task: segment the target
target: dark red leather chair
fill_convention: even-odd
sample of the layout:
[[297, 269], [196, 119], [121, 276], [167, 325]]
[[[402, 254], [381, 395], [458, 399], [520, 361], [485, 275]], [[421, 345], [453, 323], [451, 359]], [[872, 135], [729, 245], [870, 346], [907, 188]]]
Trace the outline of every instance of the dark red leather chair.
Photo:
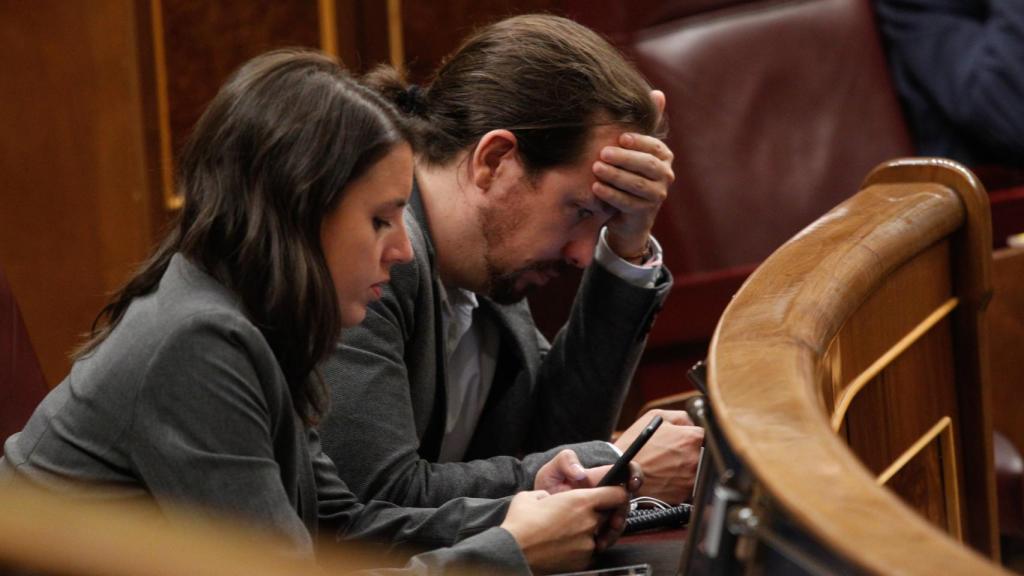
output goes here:
[[7, 437], [21, 429], [41, 399], [46, 395], [48, 388], [9, 284], [3, 270], [0, 268], [0, 450]]

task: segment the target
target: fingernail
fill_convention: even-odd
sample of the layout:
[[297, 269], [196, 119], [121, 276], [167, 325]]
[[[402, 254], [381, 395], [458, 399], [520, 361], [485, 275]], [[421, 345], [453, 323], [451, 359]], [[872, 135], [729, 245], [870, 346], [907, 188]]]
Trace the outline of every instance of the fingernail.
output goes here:
[[634, 141], [634, 137], [630, 134], [627, 133], [622, 136], [622, 139], [623, 143], [628, 144], [632, 144]]
[[640, 482], [640, 478], [638, 475], [634, 475], [631, 479], [631, 484], [635, 484]]

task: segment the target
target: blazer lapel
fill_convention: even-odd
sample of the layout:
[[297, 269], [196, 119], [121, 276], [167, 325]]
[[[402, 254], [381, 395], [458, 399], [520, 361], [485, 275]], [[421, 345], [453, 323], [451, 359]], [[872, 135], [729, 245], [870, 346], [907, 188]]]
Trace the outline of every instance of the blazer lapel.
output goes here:
[[445, 349], [440, 294], [441, 287], [436, 264], [436, 255], [433, 245], [427, 215], [417, 183], [414, 178], [412, 193], [410, 197], [409, 208], [422, 231], [425, 242], [424, 248], [430, 266], [431, 280], [433, 287], [430, 304], [433, 308], [434, 326], [433, 336], [436, 372], [436, 378], [434, 384], [434, 401], [427, 427], [420, 440], [419, 453], [421, 457], [429, 461], [437, 461], [443, 440], [447, 413], [446, 378], [447, 370], [446, 366], [447, 358]]
[[476, 312], [481, 316], [480, 320], [494, 322], [499, 332], [499, 351], [493, 381], [472, 441], [467, 449], [466, 460], [484, 458], [501, 454], [519, 456], [532, 424], [525, 416], [534, 412], [530, 407], [533, 396], [532, 388], [539, 365], [537, 355], [528, 353], [526, 347], [536, 345], [536, 333], [526, 305], [522, 304], [507, 306], [499, 305], [486, 298], [480, 298], [480, 307]]

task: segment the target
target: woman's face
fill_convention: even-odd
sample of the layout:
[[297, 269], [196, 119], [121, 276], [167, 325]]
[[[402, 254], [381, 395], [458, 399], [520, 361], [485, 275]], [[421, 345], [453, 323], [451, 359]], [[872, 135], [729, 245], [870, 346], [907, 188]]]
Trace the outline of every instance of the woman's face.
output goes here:
[[403, 221], [403, 209], [408, 200], [412, 186], [413, 159], [410, 147], [403, 143], [398, 145], [357, 179], [348, 184], [339, 203], [323, 220], [321, 235], [322, 248], [337, 294], [342, 326], [349, 327], [359, 324], [365, 317], [367, 303], [381, 297], [384, 284], [389, 280], [389, 269], [392, 264], [411, 261], [412, 250]]

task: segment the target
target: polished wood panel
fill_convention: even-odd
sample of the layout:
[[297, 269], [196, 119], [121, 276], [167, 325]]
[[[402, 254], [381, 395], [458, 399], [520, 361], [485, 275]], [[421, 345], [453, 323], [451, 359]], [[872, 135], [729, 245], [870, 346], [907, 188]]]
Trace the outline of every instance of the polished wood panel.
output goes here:
[[947, 242], [939, 242], [913, 261], [893, 272], [884, 284], [865, 301], [843, 325], [832, 346], [838, 346], [841, 360], [841, 374], [835, 393], [840, 396], [856, 376], [866, 370], [877, 359], [897, 344], [904, 335], [910, 332], [934, 310], [947, 301], [952, 295], [952, 282], [949, 271], [949, 246]]
[[[965, 541], [988, 556], [998, 557], [998, 542], [995, 538], [994, 489], [990, 451], [986, 468], [984, 446], [991, 429], [987, 414], [988, 379], [984, 363], [985, 341], [975, 328], [982, 325], [989, 282], [989, 225], [983, 189], [971, 173], [954, 163], [934, 159], [891, 163], [871, 173], [862, 190], [789, 241], [758, 268], [726, 309], [712, 343], [709, 367], [710, 398], [720, 426], [731, 448], [752, 474], [761, 494], [822, 545], [867, 572], [914, 574], [961, 573], [998, 573], [999, 568], [954, 540], [916, 513], [891, 491], [877, 486], [874, 475], [831, 429], [820, 385], [834, 383], [821, 373], [859, 353], [852, 348], [829, 355], [829, 345], [861, 307], [908, 263], [920, 257], [940, 286], [917, 286], [927, 300], [943, 301], [943, 277], [952, 279], [952, 293], [960, 302], [953, 314], [902, 354], [880, 377], [887, 385], [875, 390], [883, 404], [894, 402], [887, 380], [922, 377], [944, 379], [954, 374], [965, 474], [963, 491], [972, 507], [965, 515]], [[905, 470], [916, 480], [933, 472], [937, 457], [923, 454], [923, 468]], [[937, 265], [945, 248], [928, 249], [949, 238], [949, 273]], [[941, 413], [951, 402], [946, 391], [941, 396], [929, 410]], [[848, 346], [868, 346], [883, 350], [888, 347], [859, 337]], [[850, 431], [859, 439], [859, 420], [864, 414], [850, 418]], [[920, 322], [921, 314], [915, 313], [891, 324]], [[840, 384], [856, 376], [843, 368]], [[912, 487], [900, 488], [900, 478], [893, 487], [913, 496]], [[911, 309], [919, 304], [908, 300], [898, 305]], [[899, 329], [882, 338], [899, 340]], [[909, 365], [937, 363], [937, 367], [923, 368]], [[898, 308], [882, 312], [904, 316]], [[840, 351], [848, 344], [840, 338]]]
[[219, 0], [215, 2], [200, 0], [159, 0], [163, 18], [167, 75], [172, 80], [169, 84], [169, 112], [173, 151], [177, 152], [204, 109], [231, 72], [250, 58], [272, 49], [289, 46], [320, 48], [319, 7], [316, 0], [284, 2], [256, 3], [246, 0]]
[[959, 539], [960, 535], [959, 514], [948, 508], [946, 501], [946, 480], [942, 464], [942, 437], [939, 436], [936, 441], [927, 445], [898, 470], [894, 474], [885, 485], [899, 495], [901, 499], [934, 525]]
[[963, 495], [972, 508], [965, 516], [965, 539], [980, 550], [985, 550], [994, 557], [999, 558], [999, 537], [995, 491], [988, 319], [986, 311], [992, 296], [992, 227], [988, 197], [984, 187], [973, 174], [952, 161], [935, 161], [928, 167], [906, 164], [875, 171], [866, 178], [864, 186], [888, 184], [906, 181], [936, 182], [957, 191], [966, 213], [965, 223], [952, 238], [953, 248], [952, 252], [954, 292], [961, 303], [953, 317], [953, 326], [957, 400], [961, 420], [959, 438], [963, 459], [962, 470], [974, 471], [964, 477]]
[[387, 3], [379, 0], [335, 0], [338, 47], [338, 55], [348, 68], [356, 73], [363, 73], [378, 64], [391, 62]]
[[208, 2], [196, 0], [138, 0], [141, 11], [147, 11], [149, 22], [140, 22], [140, 29], [149, 43], [140, 50], [150, 59], [143, 64], [148, 86], [154, 91], [145, 95], [156, 103], [147, 107], [157, 115], [146, 120], [157, 128], [148, 131], [157, 138], [155, 155], [159, 161], [161, 196], [168, 212], [181, 207], [181, 198], [173, 191], [173, 162], [206, 106], [229, 75], [240, 65], [251, 58], [272, 49], [292, 46], [297, 47], [320, 48], [323, 40], [335, 48], [338, 39], [331, 33], [324, 38], [324, 31], [333, 32], [330, 25], [321, 25], [321, 16], [334, 17], [333, 4], [324, 0], [264, 4], [235, 0]]
[[[896, 461], [902, 453], [924, 435], [944, 416], [959, 423], [955, 389], [953, 359], [949, 354], [952, 344], [948, 321], [944, 322], [902, 355], [859, 395], [848, 414], [846, 429], [851, 449], [873, 474], [880, 475]], [[888, 484], [903, 500], [936, 525], [946, 530], [945, 496], [947, 485], [956, 492], [962, 481], [952, 478], [944, 479], [941, 452], [931, 450], [914, 459], [914, 468], [901, 471], [896, 481]], [[954, 437], [951, 453], [955, 457], [960, 454], [959, 443]], [[962, 516], [957, 516], [951, 520], [959, 525]], [[956, 493], [956, 501], [963, 501], [962, 495]], [[958, 534], [963, 530], [958, 526], [953, 533]]]
[[993, 284], [994, 294], [989, 310], [993, 400], [993, 427], [1004, 434], [1020, 450], [1024, 450], [1024, 248], [996, 250], [993, 259]]
[[[954, 430], [959, 430], [954, 360], [948, 351], [952, 349], [950, 322], [942, 319], [929, 327], [928, 318], [943, 318], [956, 301], [951, 301], [950, 251], [948, 241], [938, 243], [891, 274], [885, 283], [847, 320], [833, 344], [839, 347], [840, 377], [834, 379], [835, 392], [839, 397], [850, 393], [850, 381], [891, 350], [898, 351], [855, 397], [847, 414], [833, 414], [833, 429], [836, 422], [835, 416], [844, 416], [845, 433], [852, 450], [873, 473], [880, 474], [944, 416], [950, 419]], [[943, 529], [952, 526], [951, 533], [959, 536], [962, 532], [960, 515], [948, 516], [945, 493], [952, 490], [956, 502], [963, 501], [958, 489], [963, 480], [944, 477], [941, 451], [930, 450], [921, 454], [888, 485], [917, 511]], [[898, 340], [906, 334], [917, 332], [919, 326], [925, 329], [922, 336], [905, 350], [899, 349]], [[959, 453], [955, 432], [949, 454], [954, 457]]]
[[0, 210], [0, 255], [49, 384], [56, 385], [69, 369], [68, 354], [89, 326], [109, 293], [120, 285], [135, 263], [144, 256], [150, 245], [149, 177], [144, 154], [135, 4], [130, 0], [114, 0], [92, 3], [43, 0], [36, 2], [0, 2], [0, 58], [4, 87], [0, 92], [0, 121], [5, 133], [0, 140], [0, 172], [4, 180]]

